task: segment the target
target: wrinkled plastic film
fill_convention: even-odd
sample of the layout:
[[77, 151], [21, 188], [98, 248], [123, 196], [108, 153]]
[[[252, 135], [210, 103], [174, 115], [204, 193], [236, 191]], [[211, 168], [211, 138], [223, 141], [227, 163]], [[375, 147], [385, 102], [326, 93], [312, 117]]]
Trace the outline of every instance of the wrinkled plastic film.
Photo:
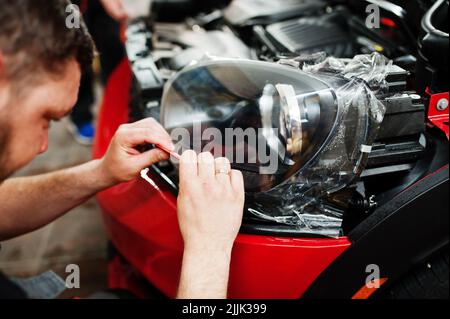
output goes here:
[[324, 58], [322, 54], [313, 57], [316, 61], [303, 61], [303, 71], [316, 77], [327, 83], [335, 91], [338, 111], [334, 125], [321, 150], [293, 176], [280, 185], [268, 191], [249, 195], [251, 203], [248, 208], [249, 212], [257, 217], [276, 222], [296, 226], [301, 232], [334, 237], [341, 235], [343, 208], [330, 204], [329, 197], [348, 186], [358, 177], [364, 169], [374, 141], [376, 137], [385, 112], [384, 106], [376, 97], [375, 93], [383, 88], [388, 67], [391, 62], [379, 54], [361, 55], [351, 59]]

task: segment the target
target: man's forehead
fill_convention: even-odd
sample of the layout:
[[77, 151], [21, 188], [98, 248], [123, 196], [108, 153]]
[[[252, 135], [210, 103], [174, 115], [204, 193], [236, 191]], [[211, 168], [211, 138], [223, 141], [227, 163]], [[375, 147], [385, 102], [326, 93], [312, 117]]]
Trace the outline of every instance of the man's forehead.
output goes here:
[[76, 72], [72, 76], [62, 75], [58, 77], [52, 77], [42, 78], [39, 85], [34, 86], [30, 86], [29, 90], [26, 90], [25, 94], [18, 98], [16, 102], [25, 104], [24, 112], [45, 112], [47, 116], [55, 119], [64, 117], [66, 115], [71, 111], [77, 100], [80, 79]]

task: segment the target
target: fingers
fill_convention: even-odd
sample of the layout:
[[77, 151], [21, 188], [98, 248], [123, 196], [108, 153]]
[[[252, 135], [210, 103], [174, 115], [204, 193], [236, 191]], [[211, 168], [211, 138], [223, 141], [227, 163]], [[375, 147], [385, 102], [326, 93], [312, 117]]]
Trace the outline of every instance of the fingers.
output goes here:
[[226, 158], [221, 157], [223, 158], [217, 158], [215, 161], [215, 167], [216, 179], [220, 182], [228, 184], [230, 184], [230, 177], [229, 173], [231, 172], [231, 166], [230, 161]]
[[132, 148], [139, 145], [146, 144], [159, 144], [166, 149], [171, 150], [175, 149], [170, 136], [167, 132], [156, 120], [150, 118], [135, 123], [123, 125], [120, 127], [117, 133], [118, 136], [125, 145], [123, 146]]
[[146, 128], [122, 128], [117, 132], [121, 142], [127, 147], [133, 147], [144, 144], [162, 144], [163, 139], [167, 144], [166, 136], [158, 132], [154, 132], [152, 129]]
[[[245, 192], [243, 176], [241, 172], [236, 170], [231, 170], [231, 166], [230, 161], [226, 158], [219, 158], [215, 159], [211, 153], [202, 153], [197, 156], [194, 151], [187, 151], [181, 156], [180, 165], [180, 181], [183, 186], [187, 182], [192, 181], [198, 178], [205, 180], [215, 180], [219, 182], [223, 185], [230, 185], [233, 192], [243, 200], [245, 197]], [[228, 174], [224, 172], [229, 172]]]
[[164, 151], [158, 149], [155, 149], [148, 151], [137, 156], [135, 160], [137, 161], [140, 168], [142, 169], [150, 166], [159, 162], [164, 161], [169, 159], [169, 154]]
[[212, 154], [208, 152], [204, 153], [202, 153], [198, 155], [198, 176], [203, 179], [210, 180], [214, 179], [215, 177], [215, 162], [214, 158]]
[[240, 195], [240, 196], [242, 200], [245, 196], [245, 192], [244, 181], [243, 177], [242, 172], [236, 170], [232, 170], [230, 174], [231, 180], [231, 185], [235, 193]]
[[197, 154], [193, 151], [185, 151], [181, 157], [180, 162], [180, 179], [181, 185], [183, 185], [187, 182], [191, 181], [198, 177], [198, 167]]

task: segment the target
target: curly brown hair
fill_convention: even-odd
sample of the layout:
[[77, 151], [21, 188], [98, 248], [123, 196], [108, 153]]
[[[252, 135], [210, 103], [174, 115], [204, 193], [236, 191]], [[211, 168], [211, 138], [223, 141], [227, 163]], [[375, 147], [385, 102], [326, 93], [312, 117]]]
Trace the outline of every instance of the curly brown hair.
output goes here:
[[3, 75], [10, 79], [24, 79], [31, 75], [42, 74], [38, 71], [44, 71], [57, 76], [65, 62], [72, 58], [77, 60], [82, 70], [86, 70], [91, 67], [94, 53], [94, 45], [85, 25], [81, 23], [79, 28], [66, 28], [66, 20], [68, 16], [66, 9], [72, 3], [67, 0], [0, 0], [0, 53], [4, 56], [6, 61]]

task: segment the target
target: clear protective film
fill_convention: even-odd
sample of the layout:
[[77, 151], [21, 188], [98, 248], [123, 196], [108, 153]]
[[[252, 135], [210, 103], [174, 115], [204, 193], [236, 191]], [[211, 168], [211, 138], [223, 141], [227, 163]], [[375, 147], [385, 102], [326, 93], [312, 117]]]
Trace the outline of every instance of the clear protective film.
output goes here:
[[385, 113], [385, 107], [374, 95], [383, 89], [388, 67], [392, 62], [378, 54], [356, 56], [354, 59], [338, 59], [331, 57], [324, 59], [316, 56], [312, 61], [300, 61], [304, 72], [315, 75], [330, 85], [336, 93], [338, 105], [338, 116], [328, 139], [324, 144], [322, 150], [291, 178], [280, 185], [266, 192], [251, 195], [253, 205], [247, 209], [255, 215], [261, 218], [296, 226], [305, 233], [336, 237], [340, 235], [342, 223], [342, 213], [330, 203], [329, 196], [351, 184], [363, 171]]
[[329, 196], [343, 189], [354, 181], [364, 169], [374, 140], [384, 116], [385, 108], [375, 95], [383, 86], [389, 61], [379, 54], [357, 56], [353, 59], [334, 59], [318, 54], [278, 63], [225, 59], [211, 59], [191, 66], [179, 73], [167, 83], [162, 103], [161, 122], [172, 136], [179, 150], [211, 151], [215, 157], [225, 156], [231, 160], [233, 168], [243, 171], [247, 194], [247, 211], [262, 219], [295, 226], [303, 233], [336, 237], [340, 235], [342, 222], [342, 211], [329, 201]]

